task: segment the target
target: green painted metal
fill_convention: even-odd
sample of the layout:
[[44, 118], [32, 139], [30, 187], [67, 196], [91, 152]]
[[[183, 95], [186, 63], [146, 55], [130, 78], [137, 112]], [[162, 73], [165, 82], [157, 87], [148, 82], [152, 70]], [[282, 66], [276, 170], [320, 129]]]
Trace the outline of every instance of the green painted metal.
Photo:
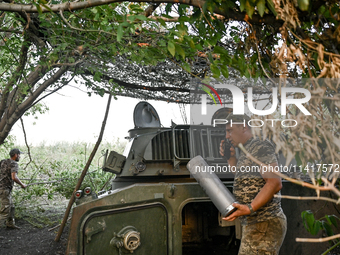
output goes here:
[[[135, 250], [133, 254], [182, 254], [182, 210], [185, 205], [191, 202], [206, 202], [210, 200], [199, 185], [193, 182], [189, 183], [164, 183], [136, 184], [114, 191], [109, 194], [109, 192], [90, 202], [86, 202], [75, 207], [73, 213], [73, 218], [78, 219], [71, 222], [70, 239], [73, 239], [73, 243], [69, 241], [67, 254], [72, 254], [72, 252], [77, 252], [75, 254], [119, 254], [117, 248], [110, 245], [110, 241], [114, 237], [114, 233], [119, 232], [124, 226], [133, 226], [140, 232], [141, 240], [141, 246]], [[105, 229], [91, 236], [91, 241], [87, 242], [89, 229], [101, 228], [105, 223]], [[225, 183], [230, 187], [232, 183]], [[100, 253], [95, 252], [100, 250]]]
[[[227, 224], [219, 224], [218, 212], [208, 197], [186, 168], [186, 164], [193, 156], [200, 155], [210, 164], [218, 164], [223, 167], [227, 165], [224, 159], [220, 157], [218, 150], [220, 141], [223, 137], [224, 131], [206, 126], [175, 125], [170, 128], [151, 127], [145, 128], [138, 128], [130, 130], [130, 139], [124, 155], [113, 152], [106, 161], [103, 169], [118, 174], [112, 182], [110, 190], [102, 192], [97, 195], [86, 196], [78, 200], [73, 210], [66, 255], [94, 255], [103, 254], [118, 255], [122, 254], [151, 255], [183, 255], [220, 254], [237, 255], [238, 241], [235, 237], [240, 238], [241, 233], [237, 232], [238, 227]], [[294, 242], [296, 237], [303, 237], [308, 235], [301, 222], [301, 212], [306, 209], [319, 210], [319, 215], [338, 213], [332, 204], [319, 201], [282, 200], [282, 206], [288, 220], [288, 229], [286, 238], [281, 249], [280, 255], [293, 254], [320, 254], [328, 244], [303, 244]], [[314, 191], [288, 182], [283, 182], [282, 194], [295, 196], [312, 195]], [[219, 176], [225, 185], [232, 191], [233, 179], [232, 174], [223, 174]], [[214, 243], [220, 240], [219, 245]]]

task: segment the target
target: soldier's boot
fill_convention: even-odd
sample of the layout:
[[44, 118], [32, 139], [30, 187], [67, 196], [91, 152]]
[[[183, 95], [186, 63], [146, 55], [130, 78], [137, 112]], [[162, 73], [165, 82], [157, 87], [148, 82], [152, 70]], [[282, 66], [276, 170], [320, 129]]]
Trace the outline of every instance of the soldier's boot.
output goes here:
[[15, 225], [7, 225], [6, 223], [6, 227], [10, 229], [21, 229], [21, 228]]
[[11, 219], [10, 217], [6, 223], [6, 227], [12, 229], [21, 229], [21, 228], [15, 225], [15, 221], [14, 218], [11, 217]]
[[8, 217], [3, 216], [0, 212], [0, 228], [4, 228], [6, 225], [6, 218]]

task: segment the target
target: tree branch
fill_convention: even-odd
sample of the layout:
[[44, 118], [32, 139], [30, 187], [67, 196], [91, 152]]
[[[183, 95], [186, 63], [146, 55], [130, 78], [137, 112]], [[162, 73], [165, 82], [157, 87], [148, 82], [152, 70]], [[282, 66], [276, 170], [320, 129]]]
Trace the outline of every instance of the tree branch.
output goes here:
[[22, 31], [21, 31], [13, 29], [0, 29], [0, 32], [13, 33], [21, 34], [24, 32]]
[[19, 110], [24, 110], [28, 109], [31, 104], [44, 92], [46, 88], [57, 81], [69, 68], [68, 66], [64, 66], [60, 68], [59, 69], [55, 74], [54, 74], [42, 83], [32, 94], [29, 98], [18, 107]]
[[101, 33], [105, 33], [110, 35], [114, 35], [114, 36], [117, 34], [109, 32], [102, 30], [90, 30], [78, 28], [75, 27], [70, 24], [63, 15], [63, 11], [60, 10], [59, 13], [62, 18], [62, 19], [66, 25], [70, 27], [71, 29], [84, 32], [90, 32]]
[[86, 56], [85, 58], [79, 60], [74, 63], [56, 63], [51, 65], [51, 67], [59, 67], [66, 66], [70, 67], [75, 66], [81, 63], [85, 60]]
[[319, 238], [296, 238], [296, 242], [324, 242], [339, 238], [340, 238], [340, 234], [336, 234], [338, 235], [329, 236], [331, 237]]
[[23, 120], [24, 119], [20, 118], [21, 123], [24, 136], [25, 143], [28, 151], [27, 153], [29, 157], [30, 160], [26, 165], [24, 169], [26, 169], [29, 164], [33, 161], [31, 155], [30, 151], [30, 147], [28, 143], [25, 129]]
[[[18, 65], [13, 76], [8, 82], [5, 87], [2, 93], [1, 101], [0, 106], [0, 119], [5, 117], [2, 115], [4, 115], [6, 107], [8, 107], [7, 103], [8, 97], [9, 97], [11, 88], [13, 88], [14, 85], [22, 74], [27, 61], [27, 56], [30, 45], [30, 43], [25, 40], [22, 44], [20, 56], [19, 60], [16, 59], [14, 53], [13, 55], [16, 60], [18, 63]], [[4, 44], [8, 47], [7, 43]], [[3, 39], [5, 42], [4, 38]]]
[[[247, 21], [253, 24], [257, 24], [261, 25], [264, 23], [276, 27], [282, 27], [283, 21], [278, 19], [273, 15], [264, 15], [262, 18], [260, 15], [254, 14], [251, 20], [246, 13], [242, 12], [242, 13], [231, 9], [225, 10], [216, 8], [213, 13], [219, 14], [223, 16], [227, 19], [232, 19], [240, 21]], [[50, 12], [71, 11], [89, 8], [97, 6], [106, 5], [117, 2], [121, 2], [121, 0], [87, 0], [89, 1], [75, 2], [68, 2], [60, 4], [47, 4], [46, 7], [40, 5], [41, 12]], [[0, 10], [14, 12], [39, 13], [38, 9], [35, 5], [31, 5], [8, 3], [0, 3]], [[202, 8], [206, 3], [206, 1], [202, 0], [152, 0], [148, 2], [151, 3], [157, 4], [166, 3], [171, 3], [184, 4], [199, 8]], [[136, 0], [132, 2], [146, 2], [143, 0]]]
[[[15, 123], [24, 113], [33, 103], [45, 90], [46, 88], [55, 82], [67, 71], [69, 67], [61, 67], [55, 74], [51, 75], [51, 77], [43, 82], [32, 94], [31, 96], [27, 98], [24, 102], [19, 105], [9, 114], [9, 113], [8, 109], [6, 115], [9, 118], [2, 118], [0, 124], [0, 131], [1, 129], [0, 136], [0, 144], [3, 143], [3, 142], [9, 133], [12, 127]], [[42, 69], [37, 67], [36, 71]], [[38, 74], [41, 75], [41, 73]]]
[[276, 197], [286, 199], [303, 200], [323, 200], [335, 203], [336, 204], [340, 204], [340, 200], [336, 200], [331, 198], [325, 197], [306, 197], [296, 196], [280, 195], [274, 195], [274, 197]]
[[109, 97], [107, 105], [105, 114], [99, 136], [94, 148], [92, 151], [87, 163], [84, 168], [72, 195], [71, 197], [67, 208], [62, 222], [55, 240], [57, 242], [59, 241], [64, 228], [67, 221], [68, 216], [72, 207], [73, 203], [75, 199], [74, 193], [79, 189], [85, 176], [88, 169], [91, 163], [100, 144], [101, 143], [107, 120], [111, 102], [112, 97], [110, 94]]
[[160, 4], [161, 3], [157, 3], [155, 4], [150, 4], [145, 10], [143, 14], [147, 17], [148, 17], [157, 9]]
[[[84, 9], [118, 2], [121, 2], [121, 0], [87, 0], [89, 1], [75, 2], [67, 2], [60, 4], [47, 4], [46, 7], [40, 5], [41, 11], [42, 13], [48, 12], [71, 11]], [[39, 13], [38, 9], [35, 5], [31, 4], [26, 4], [5, 3], [1, 2], [0, 5], [0, 10], [14, 12], [38, 13]], [[199, 0], [193, 0], [195, 1], [187, 0], [169, 0], [165, 1], [157, 0], [151, 0], [150, 3], [154, 3], [158, 4], [166, 2], [171, 3], [179, 3], [191, 5], [195, 5], [198, 7], [204, 5], [205, 1]], [[136, 2], [144, 2], [144, 0], [137, 0]]]
[[[318, 186], [302, 181], [297, 180], [289, 177], [281, 173], [276, 171], [272, 171], [271, 173], [273, 173], [284, 179], [285, 179], [291, 182], [302, 186], [317, 190], [328, 191], [333, 191], [340, 199], [340, 191], [333, 185], [326, 180], [328, 179], [322, 178], [322, 179], [327, 186]], [[249, 158], [254, 162], [260, 166], [264, 166], [266, 164], [264, 164], [248, 152], [241, 143], [237, 146], [245, 153], [245, 155]]]
[[27, 110], [35, 105], [45, 98], [61, 89], [62, 88], [70, 82], [72, 81], [75, 76], [74, 74], [70, 79], [60, 86], [53, 90], [47, 94], [40, 98], [32, 104], [30, 106]]

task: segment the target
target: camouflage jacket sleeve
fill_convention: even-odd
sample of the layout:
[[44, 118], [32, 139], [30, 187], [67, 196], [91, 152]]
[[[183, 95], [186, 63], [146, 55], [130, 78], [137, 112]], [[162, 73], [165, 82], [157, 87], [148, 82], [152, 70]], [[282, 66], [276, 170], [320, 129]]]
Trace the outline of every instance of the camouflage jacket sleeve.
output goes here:
[[16, 161], [12, 160], [11, 159], [10, 165], [11, 173], [18, 173], [18, 168], [19, 170], [18, 166], [18, 163]]

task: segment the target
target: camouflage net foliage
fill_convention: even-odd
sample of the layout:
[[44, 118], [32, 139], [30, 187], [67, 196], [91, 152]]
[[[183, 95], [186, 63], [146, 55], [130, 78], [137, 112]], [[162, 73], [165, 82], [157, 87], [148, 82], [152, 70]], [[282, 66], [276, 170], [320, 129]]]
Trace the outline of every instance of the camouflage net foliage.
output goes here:
[[[189, 90], [187, 85], [192, 78], [190, 73], [187, 72], [173, 62], [166, 60], [155, 65], [142, 65], [129, 62], [125, 56], [117, 56], [114, 60], [109, 63], [102, 62], [89, 59], [82, 65], [86, 71], [86, 66], [91, 66], [92, 72], [85, 71], [82, 76], [83, 80], [87, 81], [92, 87], [97, 86], [99, 92], [104, 88], [106, 93], [112, 93], [117, 96], [122, 96], [136, 98], [143, 100], [159, 100], [178, 103], [187, 103], [189, 100]], [[95, 71], [102, 72], [102, 79], [104, 82], [98, 82], [96, 83], [91, 79]], [[196, 68], [197, 72], [201, 71], [204, 67], [197, 66]], [[116, 83], [120, 86], [114, 86], [113, 83]]]
[[[29, 109], [35, 106], [44, 97], [57, 91], [72, 81], [85, 85], [89, 94], [93, 92], [103, 95], [107, 93], [144, 99], [152, 99], [180, 103], [189, 103], [190, 80], [194, 77], [203, 80], [207, 77], [234, 79], [238, 86], [244, 78], [280, 78], [279, 88], [290, 85], [295, 86], [294, 79], [301, 85], [301, 78], [312, 78], [302, 86], [311, 92], [312, 98], [305, 106], [312, 116], [306, 116], [290, 108], [287, 118], [296, 120], [299, 124], [296, 128], [286, 128], [287, 143], [283, 144], [277, 137], [280, 123], [276, 122], [274, 128], [267, 125], [263, 133], [265, 137], [274, 137], [279, 147], [290, 160], [296, 155], [299, 165], [306, 166], [307, 162], [314, 163], [337, 164], [339, 155], [339, 85], [337, 81], [339, 77], [340, 13], [339, 1], [297, 0], [244, 0], [206, 1], [204, 7], [197, 1], [186, 2], [170, 1], [154, 4], [127, 2], [107, 3], [103, 0], [101, 5], [71, 10], [68, 2], [61, 0], [50, 6], [52, 11], [43, 11], [45, 2], [41, 0], [29, 7], [30, 2], [25, 0], [21, 6], [7, 0], [0, 2], [1, 12], [1, 65], [0, 144], [4, 141], [15, 122]], [[253, 86], [254, 93], [263, 94], [272, 92], [265, 86], [257, 84]], [[72, 7], [83, 1], [74, 1]], [[232, 74], [235, 69], [238, 75]]]

